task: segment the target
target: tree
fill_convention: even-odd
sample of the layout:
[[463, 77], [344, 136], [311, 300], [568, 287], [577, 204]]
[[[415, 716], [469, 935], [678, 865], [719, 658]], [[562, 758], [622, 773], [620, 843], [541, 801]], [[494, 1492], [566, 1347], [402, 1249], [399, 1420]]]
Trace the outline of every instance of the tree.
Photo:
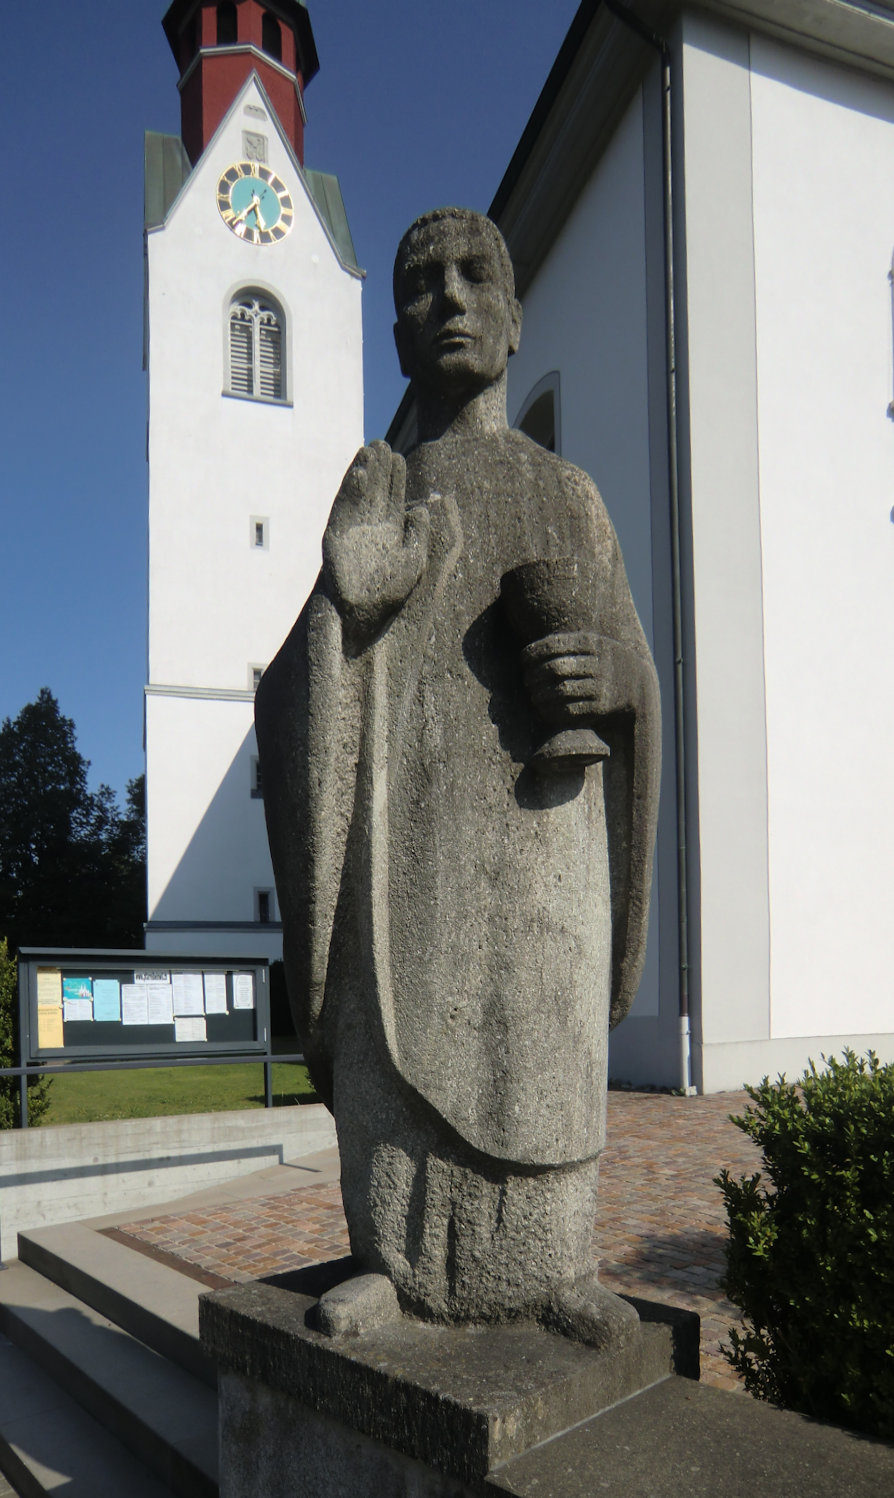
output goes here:
[[[19, 1079], [3, 1075], [3, 1070], [15, 1064], [18, 1049], [16, 1043], [17, 991], [17, 966], [15, 958], [9, 955], [6, 939], [0, 937], [0, 1130], [14, 1128], [19, 1122]], [[28, 1115], [30, 1124], [38, 1123], [48, 1106], [51, 1078], [31, 1078], [28, 1082]]]
[[47, 687], [12, 720], [7, 717], [0, 728], [0, 930], [13, 950], [24, 945], [88, 947], [142, 945], [145, 904], [145, 853], [143, 776], [128, 783], [126, 814], [120, 814], [113, 790], [103, 784], [95, 794], [89, 791], [87, 781], [88, 762], [77, 750], [74, 721], [63, 716], [51, 691]]

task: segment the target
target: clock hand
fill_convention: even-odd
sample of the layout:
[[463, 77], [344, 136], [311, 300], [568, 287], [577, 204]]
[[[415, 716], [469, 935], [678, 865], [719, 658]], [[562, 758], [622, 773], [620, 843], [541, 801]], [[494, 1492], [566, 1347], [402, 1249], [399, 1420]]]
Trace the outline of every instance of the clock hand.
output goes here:
[[252, 198], [249, 212], [252, 208], [255, 212], [257, 227], [262, 230], [266, 229], [266, 223], [260, 211], [260, 200], [256, 192]]

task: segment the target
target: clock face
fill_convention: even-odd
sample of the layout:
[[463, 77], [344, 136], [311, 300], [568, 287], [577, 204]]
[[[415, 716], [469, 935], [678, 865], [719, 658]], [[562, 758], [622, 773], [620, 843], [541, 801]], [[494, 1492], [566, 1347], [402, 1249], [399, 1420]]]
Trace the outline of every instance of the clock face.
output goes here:
[[260, 245], [275, 243], [285, 237], [292, 225], [294, 208], [290, 193], [280, 178], [265, 163], [244, 161], [232, 165], [220, 178], [217, 188], [217, 205], [222, 218], [234, 234], [249, 243]]

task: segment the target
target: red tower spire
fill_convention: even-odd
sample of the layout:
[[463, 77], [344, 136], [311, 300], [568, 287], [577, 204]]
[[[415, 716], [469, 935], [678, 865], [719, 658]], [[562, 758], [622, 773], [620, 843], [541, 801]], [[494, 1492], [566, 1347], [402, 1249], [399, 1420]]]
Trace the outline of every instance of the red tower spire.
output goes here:
[[194, 165], [252, 70], [257, 71], [282, 126], [303, 165], [304, 88], [320, 67], [305, 0], [275, 0], [269, 5], [256, 0], [225, 0], [225, 4], [204, 0], [173, 0], [162, 24], [180, 71], [182, 143]]

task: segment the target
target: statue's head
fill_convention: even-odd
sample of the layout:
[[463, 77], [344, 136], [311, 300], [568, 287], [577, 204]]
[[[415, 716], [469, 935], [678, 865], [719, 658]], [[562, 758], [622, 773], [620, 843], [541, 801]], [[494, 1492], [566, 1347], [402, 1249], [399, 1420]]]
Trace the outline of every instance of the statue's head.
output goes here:
[[488, 217], [465, 208], [442, 208], [422, 216], [411, 225], [399, 244], [394, 266], [395, 336], [402, 372], [420, 388], [439, 394], [474, 394], [499, 380], [519, 342], [522, 313], [515, 295], [513, 268], [506, 244], [496, 225]]

